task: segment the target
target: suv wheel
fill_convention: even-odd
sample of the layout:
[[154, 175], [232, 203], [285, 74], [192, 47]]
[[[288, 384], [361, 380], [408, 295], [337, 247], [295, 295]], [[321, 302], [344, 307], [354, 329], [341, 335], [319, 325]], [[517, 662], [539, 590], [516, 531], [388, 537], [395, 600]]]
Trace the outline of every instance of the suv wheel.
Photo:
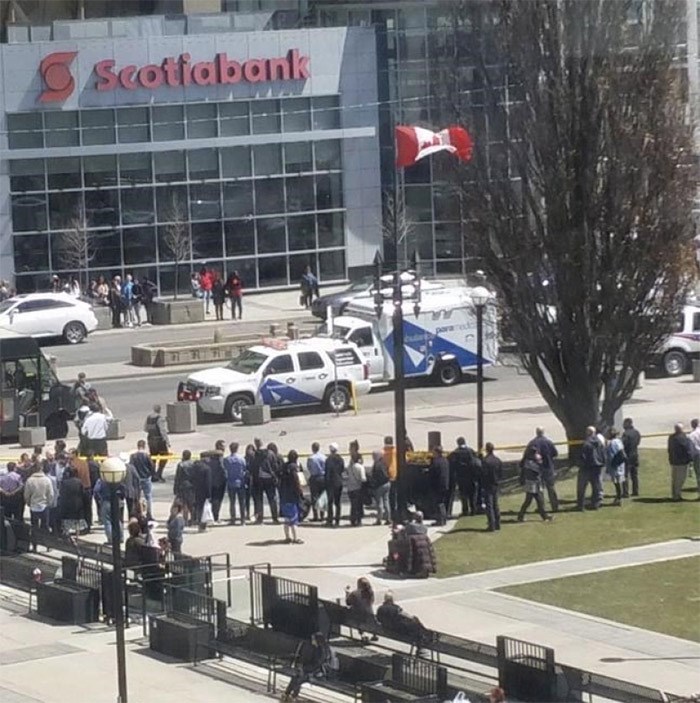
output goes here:
[[451, 361], [439, 365], [436, 373], [438, 382], [443, 386], [452, 386], [458, 384], [461, 379], [461, 370], [457, 362]]
[[77, 344], [81, 342], [86, 338], [87, 334], [85, 326], [80, 321], [71, 321], [64, 326], [63, 335], [64, 339], [70, 344]]
[[339, 384], [337, 387], [331, 386], [327, 389], [325, 403], [330, 411], [339, 413], [344, 412], [349, 409], [351, 402], [350, 390], [344, 385]]
[[666, 353], [663, 358], [663, 367], [667, 376], [672, 377], [676, 377], [682, 375], [686, 370], [688, 365], [686, 356], [684, 352], [677, 350], [673, 350]]
[[242, 413], [242, 408], [249, 405], [252, 405], [253, 403], [250, 397], [244, 394], [233, 394], [227, 398], [224, 413], [226, 418], [237, 422], [241, 421]]

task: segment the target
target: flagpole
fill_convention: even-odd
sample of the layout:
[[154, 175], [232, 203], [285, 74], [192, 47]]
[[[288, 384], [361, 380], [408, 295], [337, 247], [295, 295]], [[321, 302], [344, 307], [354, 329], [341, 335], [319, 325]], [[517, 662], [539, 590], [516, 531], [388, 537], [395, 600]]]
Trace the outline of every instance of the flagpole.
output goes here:
[[393, 329], [394, 399], [396, 462], [397, 473], [396, 484], [396, 506], [401, 520], [405, 518], [406, 500], [404, 487], [406, 479], [405, 469], [406, 459], [406, 415], [404, 365], [404, 328], [402, 304], [403, 300], [401, 278], [401, 259], [399, 249], [399, 166], [394, 166], [394, 215], [393, 230], [396, 262], [395, 263], [393, 301]]

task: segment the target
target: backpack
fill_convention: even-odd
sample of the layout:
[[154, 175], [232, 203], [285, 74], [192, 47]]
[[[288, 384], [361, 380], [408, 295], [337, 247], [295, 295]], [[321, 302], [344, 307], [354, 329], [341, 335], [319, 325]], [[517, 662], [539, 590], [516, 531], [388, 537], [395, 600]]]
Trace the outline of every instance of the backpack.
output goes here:
[[389, 482], [390, 480], [386, 463], [387, 462], [381, 461], [372, 468], [369, 480], [370, 487], [374, 489], [382, 486]]

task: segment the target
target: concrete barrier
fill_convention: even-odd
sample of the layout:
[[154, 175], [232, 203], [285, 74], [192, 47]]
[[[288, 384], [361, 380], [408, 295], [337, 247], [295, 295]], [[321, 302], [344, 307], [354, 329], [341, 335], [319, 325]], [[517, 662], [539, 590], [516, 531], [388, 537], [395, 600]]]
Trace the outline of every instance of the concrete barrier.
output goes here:
[[241, 408], [241, 420], [243, 425], [259, 425], [268, 423], [271, 419], [270, 405], [249, 405]]
[[46, 427], [24, 427], [19, 429], [18, 436], [19, 443], [22, 448], [29, 448], [37, 446], [42, 446], [46, 444]]
[[696, 359], [692, 361], [692, 365], [693, 381], [700, 383], [700, 360]]
[[152, 310], [152, 324], [157, 325], [183, 324], [197, 322], [203, 322], [205, 318], [203, 301], [199, 299], [189, 298], [190, 299], [174, 300], [169, 301], [157, 299], [153, 301]]
[[122, 424], [120, 419], [115, 418], [111, 418], [108, 424], [107, 435], [107, 440], [111, 441], [125, 438], [125, 433], [122, 428]]
[[168, 432], [171, 434], [190, 433], [196, 431], [197, 425], [197, 403], [188, 401], [180, 401], [167, 404], [166, 413]]
[[104, 330], [111, 329], [111, 311], [109, 307], [101, 305], [94, 305], [93, 310], [98, 322], [97, 330]]

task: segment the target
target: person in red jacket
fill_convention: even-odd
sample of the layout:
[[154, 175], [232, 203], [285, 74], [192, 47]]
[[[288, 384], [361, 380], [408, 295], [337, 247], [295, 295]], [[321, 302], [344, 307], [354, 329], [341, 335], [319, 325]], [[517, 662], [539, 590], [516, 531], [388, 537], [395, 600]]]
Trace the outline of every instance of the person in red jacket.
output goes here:
[[242, 298], [243, 282], [238, 270], [234, 270], [229, 276], [226, 282], [225, 289], [226, 294], [231, 298], [231, 305], [232, 319], [236, 320], [236, 308], [238, 311], [238, 319], [242, 319]]
[[212, 272], [203, 267], [200, 271], [200, 286], [205, 304], [205, 314], [209, 314], [209, 308], [212, 295], [212, 291], [214, 279]]

